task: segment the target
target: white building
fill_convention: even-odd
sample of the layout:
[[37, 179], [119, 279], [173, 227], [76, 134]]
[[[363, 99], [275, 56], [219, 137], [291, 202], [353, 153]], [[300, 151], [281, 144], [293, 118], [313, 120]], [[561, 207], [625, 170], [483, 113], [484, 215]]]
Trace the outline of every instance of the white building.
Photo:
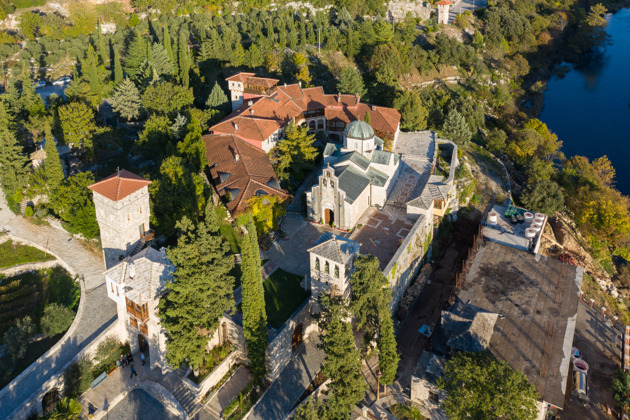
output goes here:
[[110, 268], [117, 264], [143, 245], [152, 235], [149, 227], [150, 207], [148, 185], [152, 182], [125, 170], [121, 170], [116, 173], [87, 187], [93, 191], [93, 196], [106, 268]]
[[363, 121], [353, 121], [345, 128], [343, 146], [328, 144], [324, 152], [324, 160], [328, 165], [322, 172], [316, 184], [306, 193], [308, 218], [313, 221], [326, 224], [344, 230], [352, 229], [370, 206], [383, 206], [392, 190], [399, 172], [400, 162], [400, 155], [382, 150], [383, 140], [376, 137], [370, 125]]
[[150, 367], [159, 369], [164, 373], [169, 369], [164, 356], [166, 351], [166, 338], [159, 323], [158, 310], [159, 300], [166, 291], [165, 286], [166, 282], [172, 281], [174, 268], [166, 256], [165, 251], [147, 247], [135, 255], [125, 258], [122, 262], [105, 272], [108, 297], [117, 303], [119, 337], [122, 342], [129, 342], [132, 353], [142, 351], [148, 358], [147, 362]]
[[320, 292], [327, 292], [331, 289], [333, 293], [349, 298], [350, 296], [350, 277], [352, 270], [352, 264], [354, 260], [359, 254], [360, 243], [356, 242], [328, 232], [325, 232], [309, 250], [311, 289], [312, 296], [318, 296]]
[[442, 0], [436, 3], [435, 3], [437, 7], [438, 13], [438, 24], [442, 24], [447, 25], [448, 23], [449, 17], [450, 7], [453, 3], [453, 2], [446, 0]]

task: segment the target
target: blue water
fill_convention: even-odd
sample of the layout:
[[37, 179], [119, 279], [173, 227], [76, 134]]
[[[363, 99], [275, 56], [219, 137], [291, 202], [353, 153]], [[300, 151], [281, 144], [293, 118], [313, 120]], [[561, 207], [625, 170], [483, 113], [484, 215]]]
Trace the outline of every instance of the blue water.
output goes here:
[[608, 18], [607, 32], [610, 37], [610, 42], [599, 57], [590, 61], [587, 65], [572, 66], [570, 71], [560, 78], [554, 76], [547, 84], [548, 88], [545, 94], [543, 110], [539, 118], [563, 141], [563, 151], [567, 157], [581, 155], [593, 159], [604, 155], [608, 156], [616, 170], [616, 186], [624, 195], [630, 195], [630, 9], [623, 9]]

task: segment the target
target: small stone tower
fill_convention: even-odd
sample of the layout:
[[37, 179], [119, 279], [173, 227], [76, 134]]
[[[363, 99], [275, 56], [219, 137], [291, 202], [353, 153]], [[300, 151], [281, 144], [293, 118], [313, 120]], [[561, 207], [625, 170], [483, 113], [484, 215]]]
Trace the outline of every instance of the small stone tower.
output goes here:
[[453, 2], [446, 0], [442, 0], [436, 3], [435, 3], [437, 7], [438, 13], [438, 24], [442, 24], [447, 25], [448, 23], [449, 17], [450, 5], [454, 3]]
[[106, 268], [108, 269], [119, 263], [124, 257], [131, 255], [134, 250], [149, 231], [150, 206], [148, 185], [152, 182], [125, 170], [119, 170], [115, 174], [87, 187], [93, 191], [93, 196], [100, 233]]

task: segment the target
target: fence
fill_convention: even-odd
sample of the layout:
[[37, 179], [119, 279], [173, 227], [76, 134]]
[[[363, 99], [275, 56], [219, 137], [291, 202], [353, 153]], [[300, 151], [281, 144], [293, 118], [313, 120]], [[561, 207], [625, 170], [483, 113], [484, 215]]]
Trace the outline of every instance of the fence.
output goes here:
[[462, 262], [462, 266], [461, 270], [457, 273], [456, 278], [456, 289], [461, 289], [464, 279], [467, 275], [475, 255], [477, 251], [483, 242], [482, 230], [482, 226], [479, 225], [478, 231], [475, 235], [473, 241], [473, 245], [469, 249], [466, 258]]

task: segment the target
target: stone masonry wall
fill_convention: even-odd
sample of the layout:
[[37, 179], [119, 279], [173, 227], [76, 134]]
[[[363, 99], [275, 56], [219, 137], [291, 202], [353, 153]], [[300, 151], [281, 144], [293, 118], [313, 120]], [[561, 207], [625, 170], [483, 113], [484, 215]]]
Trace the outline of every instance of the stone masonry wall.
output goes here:
[[389, 280], [392, 291], [392, 312], [396, 310], [405, 291], [417, 275], [421, 267], [420, 263], [425, 254], [424, 246], [425, 242], [432, 232], [433, 227], [432, 218], [421, 216], [416, 222], [394, 256], [390, 261], [384, 270], [383, 273]]
[[266, 355], [267, 373], [267, 379], [272, 381], [278, 376], [293, 354], [292, 347], [292, 339], [295, 328], [301, 323], [303, 340], [304, 342], [310, 334], [318, 331], [318, 324], [311, 314], [319, 312], [319, 306], [312, 296], [286, 321], [269, 344]]

